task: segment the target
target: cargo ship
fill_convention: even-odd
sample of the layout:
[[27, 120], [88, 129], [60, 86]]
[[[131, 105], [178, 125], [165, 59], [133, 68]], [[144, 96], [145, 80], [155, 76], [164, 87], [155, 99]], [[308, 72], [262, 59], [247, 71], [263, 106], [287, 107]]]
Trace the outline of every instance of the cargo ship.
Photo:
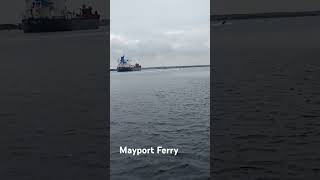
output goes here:
[[89, 6], [83, 5], [80, 9], [79, 13], [72, 12], [67, 9], [65, 0], [26, 0], [26, 7], [25, 14], [22, 20], [22, 28], [25, 33], [40, 32], [47, 32], [66, 31], [81, 30], [98, 29], [100, 24], [100, 15], [96, 10], [93, 14], [93, 8]]
[[[80, 8], [80, 12], [79, 14], [72, 13], [71, 16], [71, 29], [74, 30], [85, 30], [94, 29], [98, 29], [100, 24], [100, 16], [98, 12], [96, 10], [93, 14], [93, 8], [90, 6], [82, 5], [82, 8]], [[73, 15], [75, 14], [75, 16]]]
[[137, 63], [134, 65], [131, 64], [129, 59], [125, 59], [125, 56], [122, 56], [119, 61], [117, 68], [117, 72], [121, 72], [136, 71], [141, 71], [141, 65], [140, 65]]

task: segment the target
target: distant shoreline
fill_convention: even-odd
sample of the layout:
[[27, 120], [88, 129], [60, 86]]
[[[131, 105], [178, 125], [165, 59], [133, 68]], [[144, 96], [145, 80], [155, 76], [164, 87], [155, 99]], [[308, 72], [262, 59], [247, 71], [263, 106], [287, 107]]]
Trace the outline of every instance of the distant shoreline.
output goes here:
[[320, 11], [305, 11], [301, 12], [280, 12], [262, 13], [243, 14], [223, 14], [211, 15], [210, 17], [210, 21], [232, 20], [251, 19], [258, 19], [277, 18], [296, 17], [316, 16], [320, 16]]
[[[171, 69], [184, 68], [188, 68], [203, 67], [210, 67], [210, 65], [192, 65], [190, 66], [168, 66], [152, 67], [148, 67], [142, 68], [142, 70], [155, 69]], [[109, 70], [111, 71], [115, 71], [117, 70], [113, 68], [111, 69]]]

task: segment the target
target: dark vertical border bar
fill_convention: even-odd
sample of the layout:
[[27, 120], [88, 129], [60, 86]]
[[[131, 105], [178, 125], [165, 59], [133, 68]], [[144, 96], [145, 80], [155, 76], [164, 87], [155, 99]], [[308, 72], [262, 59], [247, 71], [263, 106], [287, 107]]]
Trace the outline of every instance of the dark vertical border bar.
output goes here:
[[[281, 8], [275, 6], [280, 4], [274, 1], [267, 7], [248, 1], [240, 6], [229, 6], [236, 9], [231, 9], [222, 16], [215, 17], [219, 24], [213, 23], [212, 15], [216, 15], [211, 8], [211, 120], [210, 124], [211, 140], [211, 179], [319, 179], [319, 161], [320, 151], [319, 133], [319, 93], [320, 89], [319, 80], [319, 26], [318, 22], [320, 18], [318, 9], [311, 8], [317, 6], [298, 3], [293, 4], [287, 3]], [[219, 4], [215, 1], [210, 1], [219, 6], [228, 4], [226, 2]], [[227, 14], [237, 9], [240, 14]], [[256, 5], [258, 12], [253, 11]], [[270, 12], [273, 10], [280, 10], [277, 12]]]
[[214, 2], [216, 1], [210, 1], [210, 176], [212, 180], [213, 178], [213, 172], [214, 156], [213, 137], [213, 126], [214, 128], [213, 119], [213, 106], [214, 104], [213, 99], [214, 93], [213, 89], [214, 83], [214, 69], [213, 50], [213, 35], [214, 37], [213, 29], [211, 25], [212, 21], [213, 10]]
[[[91, 34], [86, 31], [24, 34], [20, 29], [0, 31], [0, 129], [0, 179], [5, 180], [25, 179], [94, 180], [110, 179], [110, 135], [110, 78], [109, 74], [110, 62], [110, 25], [104, 29]], [[107, 19], [110, 20], [110, 0], [100, 2], [106, 10]], [[8, 1], [2, 6], [12, 8], [17, 6], [7, 6]], [[5, 23], [4, 18], [0, 19], [0, 24]], [[21, 24], [21, 20], [12, 23]], [[16, 8], [7, 10], [15, 12]]]
[[106, 28], [106, 33], [107, 39], [106, 37], [107, 54], [106, 58], [107, 60], [106, 64], [107, 70], [107, 89], [106, 108], [107, 106], [106, 112], [107, 118], [107, 125], [108, 137], [108, 141], [106, 142], [108, 146], [107, 146], [108, 148], [106, 152], [107, 160], [107, 179], [111, 179], [110, 172], [110, 70], [109, 72], [110, 66], [110, 20], [111, 22], [110, 13], [110, 0], [106, 0], [106, 9], [108, 12], [106, 13], [108, 18], [108, 28]]

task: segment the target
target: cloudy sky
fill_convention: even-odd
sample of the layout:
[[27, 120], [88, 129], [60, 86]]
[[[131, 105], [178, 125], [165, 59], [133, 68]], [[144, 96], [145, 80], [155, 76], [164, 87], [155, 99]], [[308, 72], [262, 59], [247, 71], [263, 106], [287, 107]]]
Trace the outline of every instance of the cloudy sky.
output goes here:
[[210, 0], [111, 0], [111, 10], [110, 14], [111, 20], [111, 32], [110, 36], [111, 40], [111, 67], [117, 66], [117, 59], [124, 54], [135, 62], [137, 61], [145, 67], [156, 66], [183, 65], [210, 64], [210, 60], [210, 7]]
[[318, 0], [212, 0], [213, 4], [213, 8], [211, 8], [211, 13], [219, 14], [238, 13], [248, 13], [261, 12], [284, 11], [303, 11], [316, 10], [320, 10], [320, 1]]

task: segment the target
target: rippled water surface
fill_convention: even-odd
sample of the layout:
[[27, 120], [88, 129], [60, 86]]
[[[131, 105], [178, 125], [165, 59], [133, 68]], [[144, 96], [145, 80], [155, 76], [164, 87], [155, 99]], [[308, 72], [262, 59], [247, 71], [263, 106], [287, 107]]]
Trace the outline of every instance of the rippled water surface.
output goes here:
[[320, 36], [319, 16], [311, 17], [264, 19], [231, 21], [227, 24], [221, 25], [211, 25], [214, 34], [213, 57], [213, 92], [212, 97], [213, 119], [211, 139], [214, 150], [214, 156], [212, 160], [213, 179], [294, 179], [298, 180], [311, 179], [319, 179], [320, 171], [320, 123], [320, 86], [319, 81], [320, 73], [319, 48]]
[[1, 84], [0, 93], [0, 156], [1, 162], [0, 169], [0, 180], [27, 179], [86, 179], [90, 180], [101, 179], [107, 179], [108, 132], [105, 116], [106, 112], [106, 87], [108, 83], [106, 65], [108, 61], [108, 54], [107, 47], [108, 35], [107, 28], [95, 30], [25, 34], [21, 31], [0, 31], [0, 80]]
[[[209, 110], [210, 106], [209, 101], [210, 91], [209, 82], [209, 68], [191, 68], [187, 69], [149, 70], [137, 72], [120, 73], [114, 72], [111, 73], [111, 175], [112, 179], [208, 179], [209, 175]], [[153, 155], [134, 156], [119, 154], [119, 146], [126, 146], [136, 148], [144, 148], [161, 146], [171, 148], [179, 148], [179, 152], [177, 156], [151, 154]]]

